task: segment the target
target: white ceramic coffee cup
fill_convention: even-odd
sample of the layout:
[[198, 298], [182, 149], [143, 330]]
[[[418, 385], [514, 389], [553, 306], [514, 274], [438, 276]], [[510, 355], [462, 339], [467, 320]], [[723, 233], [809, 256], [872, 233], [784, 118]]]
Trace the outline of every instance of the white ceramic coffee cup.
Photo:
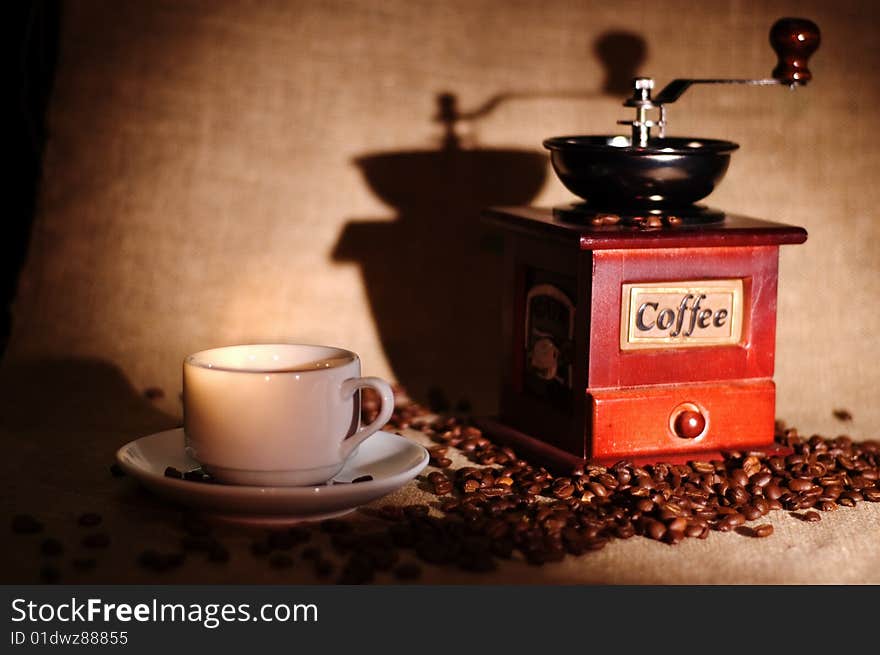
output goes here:
[[[218, 480], [234, 484], [269, 486], [295, 486], [322, 483], [336, 475], [357, 446], [387, 423], [394, 409], [393, 393], [388, 383], [376, 377], [360, 377], [360, 360], [355, 353], [334, 347], [288, 344], [231, 345], [202, 351], [186, 357], [183, 366], [184, 426], [188, 453]], [[375, 388], [381, 398], [381, 409], [377, 419], [361, 428], [357, 390], [363, 387]]]

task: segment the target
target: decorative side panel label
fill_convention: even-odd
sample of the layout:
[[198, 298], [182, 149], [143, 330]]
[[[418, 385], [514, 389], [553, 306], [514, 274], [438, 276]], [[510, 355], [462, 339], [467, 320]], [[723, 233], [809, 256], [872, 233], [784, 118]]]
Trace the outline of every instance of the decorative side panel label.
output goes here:
[[562, 407], [568, 405], [573, 382], [572, 377], [572, 347], [574, 335], [575, 307], [568, 294], [556, 285], [539, 279], [549, 277], [535, 272], [533, 281], [526, 294], [524, 387], [532, 393]]
[[683, 348], [688, 347], [702, 347], [738, 344], [741, 339], [743, 316], [743, 279], [730, 280], [678, 281], [655, 283], [622, 284], [620, 350]]

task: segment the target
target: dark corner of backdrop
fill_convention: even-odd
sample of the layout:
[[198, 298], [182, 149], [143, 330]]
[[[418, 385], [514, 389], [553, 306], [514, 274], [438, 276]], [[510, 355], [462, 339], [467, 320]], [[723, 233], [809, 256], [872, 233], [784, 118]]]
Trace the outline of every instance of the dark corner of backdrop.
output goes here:
[[10, 209], [3, 220], [3, 235], [0, 242], [0, 356], [5, 350], [11, 329], [12, 309], [19, 273], [24, 263], [33, 221], [37, 206], [37, 194], [40, 182], [43, 152], [47, 136], [46, 115], [57, 61], [59, 28], [62, 8], [59, 0], [33, 0], [29, 2], [9, 3], [6, 8], [8, 36], [9, 78], [12, 86], [10, 93], [12, 108], [7, 143], [11, 143], [11, 177], [8, 187], [11, 191]]

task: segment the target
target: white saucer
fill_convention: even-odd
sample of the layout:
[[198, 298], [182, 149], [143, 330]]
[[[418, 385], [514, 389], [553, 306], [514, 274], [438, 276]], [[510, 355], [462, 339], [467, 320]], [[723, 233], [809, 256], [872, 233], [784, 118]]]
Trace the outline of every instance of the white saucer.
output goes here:
[[[425, 448], [402, 436], [380, 431], [361, 444], [331, 483], [317, 486], [295, 487], [259, 487], [197, 482], [167, 477], [163, 474], [169, 465], [181, 471], [191, 470], [199, 465], [184, 452], [184, 433], [182, 427], [139, 438], [117, 450], [116, 458], [124, 470], [158, 495], [196, 509], [222, 520], [255, 524], [280, 525], [319, 520], [345, 514], [402, 486], [421, 472], [428, 463], [429, 455]], [[372, 481], [344, 484], [363, 475], [372, 475]]]

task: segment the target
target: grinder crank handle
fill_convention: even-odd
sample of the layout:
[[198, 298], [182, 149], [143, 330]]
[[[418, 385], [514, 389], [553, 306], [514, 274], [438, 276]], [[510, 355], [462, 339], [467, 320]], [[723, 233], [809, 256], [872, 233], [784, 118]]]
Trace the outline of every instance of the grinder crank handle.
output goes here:
[[778, 61], [769, 79], [675, 79], [665, 86], [651, 101], [656, 105], [668, 104], [675, 101], [693, 84], [723, 84], [770, 85], [782, 84], [790, 86], [804, 85], [812, 79], [812, 74], [807, 65], [809, 58], [819, 46], [821, 38], [818, 26], [809, 19], [788, 17], [777, 20], [771, 28], [769, 37], [770, 43], [777, 55]]

